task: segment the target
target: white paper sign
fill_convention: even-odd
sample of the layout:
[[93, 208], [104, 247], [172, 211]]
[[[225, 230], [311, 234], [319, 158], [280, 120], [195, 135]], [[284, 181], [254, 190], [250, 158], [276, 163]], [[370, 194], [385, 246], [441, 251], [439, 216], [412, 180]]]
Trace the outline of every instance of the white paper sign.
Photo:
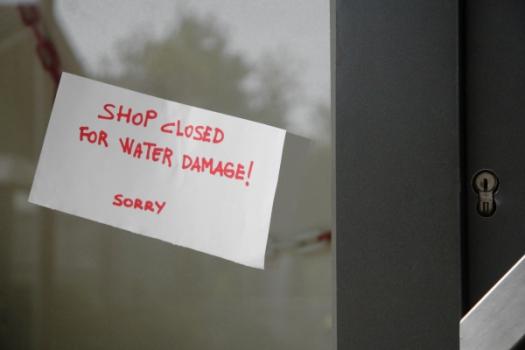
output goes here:
[[285, 134], [284, 130], [254, 122], [150, 96], [69, 74], [63, 72], [30, 195], [30, 202], [234, 261], [252, 267], [263, 268], [271, 214], [280, 166]]

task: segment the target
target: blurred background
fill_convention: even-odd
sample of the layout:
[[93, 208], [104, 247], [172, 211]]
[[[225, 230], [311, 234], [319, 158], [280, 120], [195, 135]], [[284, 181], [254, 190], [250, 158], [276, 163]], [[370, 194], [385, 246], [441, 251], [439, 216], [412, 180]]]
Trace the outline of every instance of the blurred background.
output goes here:
[[[123, 0], [113, 1], [49, 0], [24, 2], [29, 7], [19, 8], [20, 0], [0, 0], [0, 264], [0, 349], [330, 349], [332, 338], [332, 262], [330, 242], [331, 211], [330, 96], [330, 37], [329, 0], [221, 0], [161, 0], [153, 1]], [[285, 128], [289, 131], [274, 208], [265, 271], [255, 270], [214, 257], [29, 204], [27, 199], [54, 98], [57, 76], [62, 70], [152, 95]]]

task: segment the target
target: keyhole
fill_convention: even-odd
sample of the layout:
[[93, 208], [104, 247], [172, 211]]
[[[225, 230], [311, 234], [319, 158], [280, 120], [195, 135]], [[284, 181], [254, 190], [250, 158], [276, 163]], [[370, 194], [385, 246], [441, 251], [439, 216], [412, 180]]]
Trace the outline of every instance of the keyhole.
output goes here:
[[493, 172], [486, 170], [484, 170], [477, 173], [473, 181], [473, 186], [475, 191], [478, 195], [478, 202], [477, 206], [478, 212], [481, 216], [488, 217], [493, 215], [496, 209], [496, 204], [494, 196], [499, 184], [499, 180]]

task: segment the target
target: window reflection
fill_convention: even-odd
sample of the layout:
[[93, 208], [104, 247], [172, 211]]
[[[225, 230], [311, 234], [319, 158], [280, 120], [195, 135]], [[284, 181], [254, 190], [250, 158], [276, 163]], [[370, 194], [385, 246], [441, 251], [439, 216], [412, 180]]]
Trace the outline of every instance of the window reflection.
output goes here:
[[41, 28], [55, 44], [63, 70], [160, 97], [285, 128], [294, 134], [288, 137], [272, 221], [266, 271], [258, 271], [195, 252], [60, 213], [35, 207], [26, 202], [53, 100], [54, 83], [35, 55], [35, 37], [21, 21], [15, 5], [0, 5], [0, 37], [2, 125], [0, 129], [0, 340], [1, 349], [137, 348], [220, 349], [327, 349], [331, 339], [332, 277], [330, 247], [326, 238], [330, 228], [329, 16], [328, 1], [281, 1], [247, 2], [239, 0], [220, 1], [157, 1], [153, 7], [148, 1], [40, 1]]

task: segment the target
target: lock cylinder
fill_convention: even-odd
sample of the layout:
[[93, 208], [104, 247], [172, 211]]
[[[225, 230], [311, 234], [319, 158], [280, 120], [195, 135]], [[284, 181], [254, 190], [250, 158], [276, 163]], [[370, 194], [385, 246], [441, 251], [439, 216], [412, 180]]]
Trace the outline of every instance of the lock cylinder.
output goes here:
[[498, 188], [499, 184], [499, 180], [493, 172], [486, 170], [482, 170], [475, 175], [473, 182], [473, 186], [475, 191], [478, 195], [478, 201], [477, 208], [478, 212], [481, 216], [488, 217], [493, 215], [496, 209], [495, 193]]

